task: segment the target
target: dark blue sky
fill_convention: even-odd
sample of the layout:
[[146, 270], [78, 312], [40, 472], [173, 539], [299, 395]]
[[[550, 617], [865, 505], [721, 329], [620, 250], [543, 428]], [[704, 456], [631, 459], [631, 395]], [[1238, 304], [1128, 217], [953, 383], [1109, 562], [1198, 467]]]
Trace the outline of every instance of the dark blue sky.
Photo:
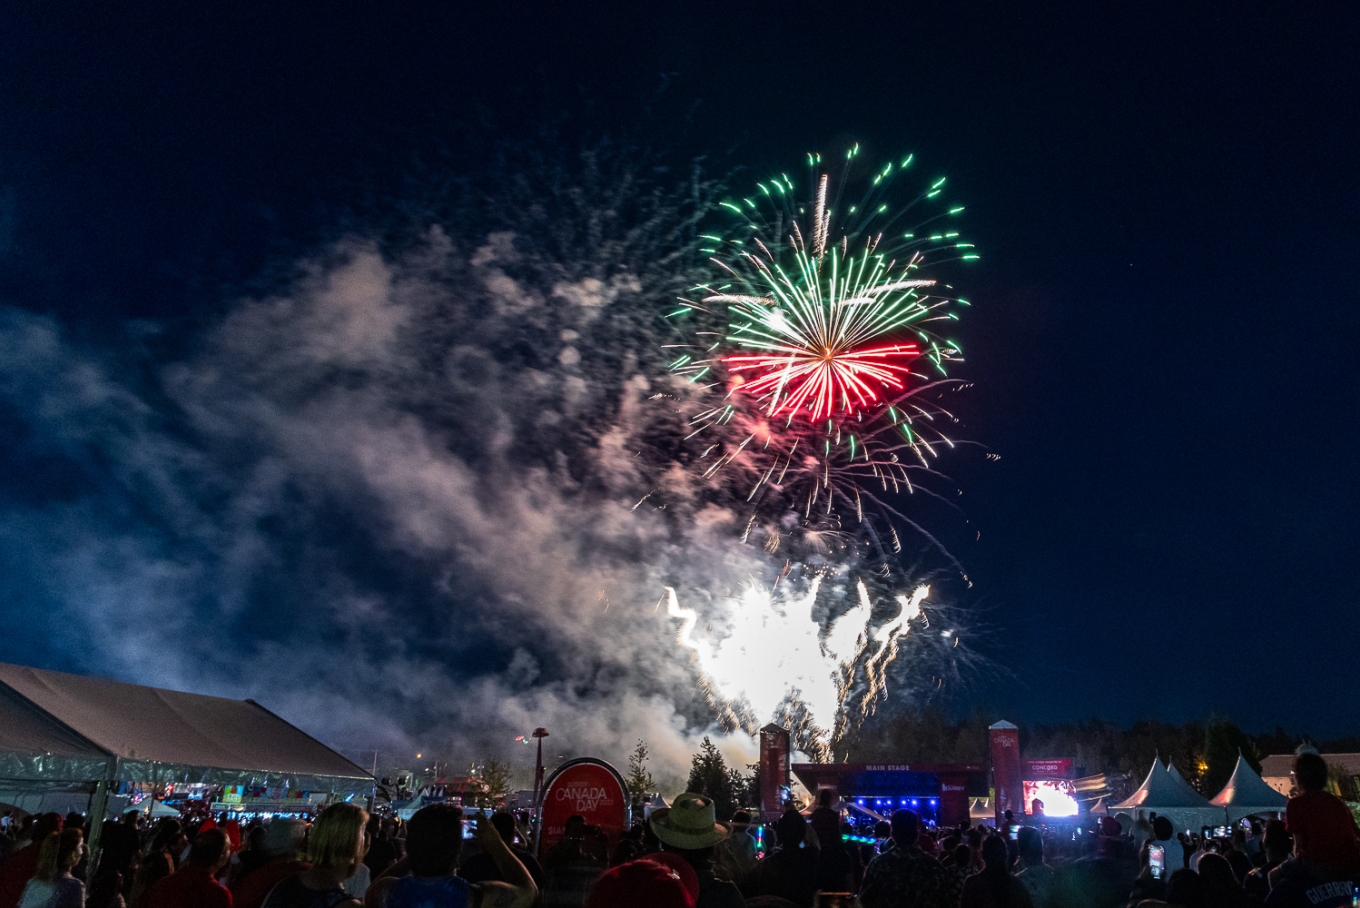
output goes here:
[[[657, 85], [669, 81], [668, 96], [640, 129], [650, 140], [764, 170], [855, 139], [884, 154], [908, 150], [949, 177], [984, 256], [967, 290], [976, 307], [962, 332], [973, 389], [961, 407], [969, 435], [1002, 456], [993, 466], [962, 459], [953, 471], [981, 540], [958, 548], [996, 637], [992, 652], [1018, 679], [978, 696], [1018, 719], [1196, 717], [1220, 710], [1248, 725], [1355, 731], [1360, 588], [1352, 549], [1360, 536], [1358, 347], [1360, 335], [1360, 8], [1352, 4], [878, 4], [879, 13], [839, 4], [622, 4], [586, 7], [341, 2], [327, 5], [241, 4], [212, 11], [200, 4], [30, 5], [0, 13], [0, 303], [55, 316], [71, 336], [93, 338], [130, 319], [194, 326], [225, 310], [224, 287], [239, 288], [402, 191], [405, 173], [460, 168], [498, 140], [562, 115], [605, 129], [632, 128]], [[0, 659], [42, 663], [47, 656], [0, 647]], [[21, 496], [26, 478], [11, 475], [6, 499]]]

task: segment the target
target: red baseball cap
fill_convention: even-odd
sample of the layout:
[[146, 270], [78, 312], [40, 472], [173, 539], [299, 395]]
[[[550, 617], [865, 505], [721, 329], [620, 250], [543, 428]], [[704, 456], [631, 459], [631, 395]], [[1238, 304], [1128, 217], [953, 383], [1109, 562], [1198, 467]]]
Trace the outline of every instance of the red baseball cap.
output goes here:
[[[655, 860], [656, 855], [626, 863], [606, 871], [596, 882], [585, 902], [585, 908], [636, 908], [642, 904], [652, 908], [694, 908], [695, 901], [680, 872], [667, 861]], [[696, 875], [694, 890], [698, 888]]]
[[690, 864], [678, 854], [671, 852], [657, 852], [646, 856], [640, 860], [650, 860], [661, 863], [676, 872], [680, 877], [681, 881], [690, 895], [692, 900], [697, 904], [699, 895], [700, 883], [696, 872]]

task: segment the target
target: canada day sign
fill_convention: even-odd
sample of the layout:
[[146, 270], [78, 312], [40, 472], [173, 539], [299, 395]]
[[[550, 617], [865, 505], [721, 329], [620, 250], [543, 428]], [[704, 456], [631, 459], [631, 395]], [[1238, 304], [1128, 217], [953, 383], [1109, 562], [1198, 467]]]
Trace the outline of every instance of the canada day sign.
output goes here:
[[563, 836], [568, 818], [574, 815], [583, 817], [587, 825], [598, 827], [613, 845], [627, 829], [629, 801], [622, 778], [610, 764], [600, 760], [584, 758], [565, 763], [553, 773], [544, 789], [540, 825], [540, 855], [544, 853]]

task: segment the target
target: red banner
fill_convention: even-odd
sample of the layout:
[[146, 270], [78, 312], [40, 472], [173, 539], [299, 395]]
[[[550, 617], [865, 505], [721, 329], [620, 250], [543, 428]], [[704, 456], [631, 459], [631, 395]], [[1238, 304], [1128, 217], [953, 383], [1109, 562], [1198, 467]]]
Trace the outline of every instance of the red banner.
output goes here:
[[615, 769], [606, 762], [587, 758], [572, 761], [560, 767], [549, 780], [543, 796], [540, 821], [539, 854], [544, 854], [563, 836], [567, 820], [574, 815], [582, 816], [588, 826], [597, 826], [609, 840], [610, 852], [628, 827], [629, 799], [622, 781]]
[[999, 722], [990, 728], [991, 751], [993, 768], [993, 784], [995, 792], [994, 808], [998, 826], [1002, 824], [1004, 811], [1009, 810], [1017, 817], [1024, 816], [1022, 766], [1020, 755], [1018, 728], [1007, 722]]
[[783, 801], [787, 791], [789, 772], [789, 732], [771, 723], [760, 730], [760, 749], [758, 770], [760, 802], [760, 822], [773, 822], [783, 815]]
[[1050, 760], [1035, 760], [1025, 761], [1025, 781], [1058, 780], [1072, 778], [1073, 759], [1052, 759]]

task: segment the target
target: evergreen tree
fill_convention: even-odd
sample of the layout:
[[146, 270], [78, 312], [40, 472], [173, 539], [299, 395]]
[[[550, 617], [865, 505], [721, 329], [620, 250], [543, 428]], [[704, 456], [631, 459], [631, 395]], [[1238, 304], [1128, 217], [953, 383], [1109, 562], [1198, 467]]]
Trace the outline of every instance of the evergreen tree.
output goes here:
[[649, 749], [643, 740], [639, 739], [636, 747], [628, 759], [628, 775], [626, 779], [626, 786], [634, 806], [635, 811], [655, 790], [655, 783], [653, 777], [646, 768], [646, 763], [649, 757]]
[[481, 772], [482, 796], [478, 798], [479, 806], [488, 807], [494, 807], [499, 805], [509, 793], [513, 770], [511, 766], [496, 759], [490, 759], [485, 762]]
[[1236, 764], [1239, 752], [1256, 772], [1260, 773], [1260, 763], [1250, 738], [1234, 723], [1226, 718], [1212, 718], [1206, 726], [1203, 748], [1205, 767], [1200, 779], [1200, 790], [1207, 797], [1214, 797], [1228, 781]]
[[705, 736], [699, 752], [693, 756], [691, 771], [687, 786], [688, 791], [703, 795], [713, 800], [718, 820], [729, 822], [738, 805], [738, 794], [746, 786], [739, 771], [729, 769], [715, 745]]

